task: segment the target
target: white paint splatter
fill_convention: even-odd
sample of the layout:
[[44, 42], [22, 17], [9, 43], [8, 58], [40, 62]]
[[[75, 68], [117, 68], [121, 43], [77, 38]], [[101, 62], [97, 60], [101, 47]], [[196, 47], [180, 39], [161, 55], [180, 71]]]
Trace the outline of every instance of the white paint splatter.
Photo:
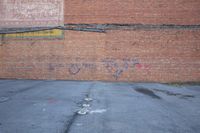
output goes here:
[[76, 126], [82, 126], [84, 124], [80, 123], [77, 123]]
[[80, 115], [85, 115], [90, 111], [86, 108], [81, 108], [77, 113]]
[[93, 100], [92, 98], [86, 97], [84, 100], [89, 102]]
[[103, 113], [107, 111], [106, 109], [95, 109], [97, 110], [92, 110], [91, 109], [90, 114], [99, 113]]
[[84, 104], [81, 106], [86, 107], [90, 107], [90, 104]]

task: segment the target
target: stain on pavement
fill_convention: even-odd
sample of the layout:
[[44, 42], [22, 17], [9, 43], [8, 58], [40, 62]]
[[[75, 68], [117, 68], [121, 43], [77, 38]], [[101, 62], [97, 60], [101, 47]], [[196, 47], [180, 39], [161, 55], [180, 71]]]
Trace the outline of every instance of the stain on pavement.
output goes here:
[[144, 88], [136, 88], [135, 91], [136, 91], [143, 94], [151, 97], [156, 99], [160, 99], [162, 98], [157, 95], [151, 90]]
[[175, 93], [167, 90], [153, 89], [154, 90], [158, 92], [160, 92], [170, 96], [176, 96], [180, 98], [193, 98], [196, 96], [192, 95], [187, 95], [179, 93]]

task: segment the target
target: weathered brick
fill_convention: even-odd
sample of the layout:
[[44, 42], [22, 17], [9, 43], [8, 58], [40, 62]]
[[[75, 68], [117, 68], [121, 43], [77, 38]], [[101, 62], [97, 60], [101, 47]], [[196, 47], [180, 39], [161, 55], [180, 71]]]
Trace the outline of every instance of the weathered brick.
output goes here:
[[154, 24], [180, 24], [184, 25], [195, 24], [200, 24], [200, 0], [91, 0], [93, 1], [87, 0], [65, 0], [65, 23], [96, 23], [100, 24], [107, 23], [131, 23]]
[[65, 31], [65, 40], [38, 40], [34, 39], [30, 40], [4, 40], [0, 47], [0, 78], [15, 78], [38, 79], [90, 80], [126, 81], [150, 81], [169, 82], [182, 81], [180, 82], [189, 81], [199, 81], [200, 79], [200, 30], [133, 30], [129, 31], [117, 30], [111, 30], [106, 33], [80, 32], [74, 31]]

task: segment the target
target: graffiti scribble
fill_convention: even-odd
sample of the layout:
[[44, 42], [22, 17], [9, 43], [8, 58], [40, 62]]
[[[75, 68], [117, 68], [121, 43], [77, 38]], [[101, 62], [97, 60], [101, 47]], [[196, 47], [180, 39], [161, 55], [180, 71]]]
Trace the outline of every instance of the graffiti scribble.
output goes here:
[[128, 69], [132, 67], [133, 68], [135, 68], [136, 65], [139, 64], [139, 60], [137, 58], [129, 59], [125, 59], [119, 60], [111, 58], [107, 58], [101, 61], [105, 64], [104, 65], [109, 73], [111, 73], [116, 80], [123, 74], [123, 72], [127, 71]]
[[77, 64], [71, 64], [69, 68], [70, 69], [68, 69], [70, 74], [75, 75], [78, 73], [79, 73], [79, 72], [81, 69], [79, 65]]

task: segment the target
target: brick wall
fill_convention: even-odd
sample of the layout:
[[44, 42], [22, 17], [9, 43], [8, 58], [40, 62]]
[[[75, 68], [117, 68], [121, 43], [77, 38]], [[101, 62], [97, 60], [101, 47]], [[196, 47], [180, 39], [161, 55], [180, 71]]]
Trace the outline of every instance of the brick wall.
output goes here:
[[133, 23], [154, 24], [200, 24], [200, 0], [91, 0], [65, 0], [65, 22], [68, 23]]
[[[65, 31], [65, 35], [64, 39], [45, 39], [41, 40], [35, 39], [21, 39], [15, 40], [1, 39], [0, 44], [0, 78], [14, 78], [37, 79], [51, 79], [74, 80], [97, 80], [116, 81], [167, 82], [175, 82], [200, 81], [200, 29], [196, 28], [180, 29], [176, 28], [170, 29], [137, 29], [131, 30], [111, 29], [106, 31], [106, 33], [75, 31]], [[109, 2], [105, 0], [84, 1], [80, 0], [65, 0], [65, 23], [82, 24], [80, 23], [91, 24], [93, 23], [104, 24], [114, 23], [123, 24], [127, 23], [132, 24], [140, 23], [158, 25], [156, 24], [192, 25], [196, 25], [200, 24], [200, 1], [196, 0], [161, 0], [143, 0], [139, 1], [133, 0], [114, 0]]]

